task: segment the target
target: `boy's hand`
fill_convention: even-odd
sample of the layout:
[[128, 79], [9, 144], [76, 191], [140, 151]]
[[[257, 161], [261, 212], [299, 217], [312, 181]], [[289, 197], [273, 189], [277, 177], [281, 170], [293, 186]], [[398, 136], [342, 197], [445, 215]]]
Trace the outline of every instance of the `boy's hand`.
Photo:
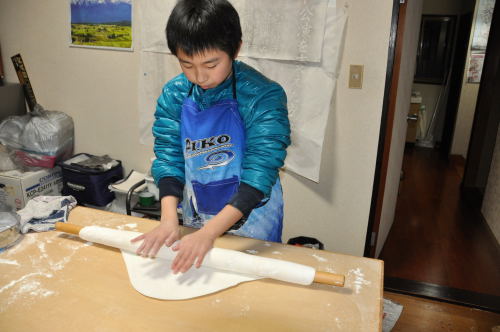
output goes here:
[[206, 254], [212, 247], [217, 236], [212, 235], [203, 228], [199, 230], [183, 237], [180, 242], [175, 245], [172, 249], [174, 251], [178, 251], [177, 255], [172, 263], [171, 267], [174, 274], [181, 272], [183, 273], [189, 270], [194, 263], [197, 269], [200, 267]]
[[176, 241], [180, 238], [180, 229], [177, 221], [167, 222], [163, 222], [158, 226], [149, 232], [141, 235], [131, 240], [132, 243], [137, 241], [144, 240], [137, 250], [136, 253], [141, 256], [148, 257], [155, 257], [158, 252], [163, 245], [170, 246]]

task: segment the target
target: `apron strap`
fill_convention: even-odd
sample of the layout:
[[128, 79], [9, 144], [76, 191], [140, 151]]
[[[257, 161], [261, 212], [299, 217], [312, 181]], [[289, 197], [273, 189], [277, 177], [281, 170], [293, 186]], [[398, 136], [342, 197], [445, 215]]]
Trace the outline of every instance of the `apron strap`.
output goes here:
[[236, 93], [236, 78], [235, 73], [234, 62], [233, 60], [232, 69], [232, 85], [233, 99], [237, 100]]
[[191, 96], [194, 86], [194, 83], [192, 83], [190, 89], [188, 93], [188, 97]]

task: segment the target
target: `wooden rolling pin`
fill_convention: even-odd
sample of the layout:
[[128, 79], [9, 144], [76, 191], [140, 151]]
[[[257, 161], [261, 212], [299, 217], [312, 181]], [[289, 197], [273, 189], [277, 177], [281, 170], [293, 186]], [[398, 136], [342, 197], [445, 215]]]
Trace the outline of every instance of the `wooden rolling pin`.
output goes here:
[[[314, 279], [313, 282], [318, 283], [332, 285], [340, 287], [343, 287], [345, 282], [345, 276], [343, 275], [332, 273], [320, 271], [315, 271]], [[76, 224], [58, 222], [55, 224], [56, 230], [67, 233], [78, 235], [80, 234], [80, 232], [85, 226], [76, 225]]]

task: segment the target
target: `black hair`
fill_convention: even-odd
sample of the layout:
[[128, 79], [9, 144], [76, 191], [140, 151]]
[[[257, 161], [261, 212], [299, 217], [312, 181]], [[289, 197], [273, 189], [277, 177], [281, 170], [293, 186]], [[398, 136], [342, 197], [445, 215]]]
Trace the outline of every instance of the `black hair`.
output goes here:
[[226, 0], [179, 0], [173, 10], [167, 22], [166, 31], [167, 43], [170, 50], [174, 55], [177, 55], [177, 50], [181, 50], [189, 56], [202, 53], [207, 50], [216, 49], [224, 51], [234, 60], [241, 42], [242, 32], [238, 13], [230, 3]]

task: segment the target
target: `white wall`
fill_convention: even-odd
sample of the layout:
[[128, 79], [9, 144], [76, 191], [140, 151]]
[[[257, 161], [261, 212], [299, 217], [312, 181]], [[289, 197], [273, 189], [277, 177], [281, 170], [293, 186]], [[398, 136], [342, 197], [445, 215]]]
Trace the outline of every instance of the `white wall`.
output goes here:
[[405, 22], [399, 77], [397, 89], [396, 106], [394, 118], [385, 189], [379, 229], [378, 233], [375, 257], [379, 257], [378, 256], [388, 235], [389, 231], [393, 224], [398, 192], [405, 145], [407, 126], [407, 117], [410, 105], [410, 100], [416, 63], [416, 55], [418, 43], [422, 6], [422, 0], [407, 1]]
[[450, 153], [456, 155], [461, 155], [466, 159], [471, 133], [480, 83], [467, 83], [467, 75], [470, 63], [469, 61], [471, 53], [471, 47], [479, 1], [478, 0], [475, 7], [471, 31], [468, 46], [468, 50], [466, 60], [466, 64], [462, 81], [462, 86], [456, 120], [455, 123], [454, 134]]
[[500, 130], [498, 130], [496, 142], [489, 174], [488, 181], [486, 187], [481, 211], [498, 242], [500, 244], [500, 168]]
[[[385, 79], [392, 5], [392, 0], [375, 1], [369, 0], [339, 0], [338, 6], [348, 3], [349, 20], [336, 102], [336, 109], [329, 119], [319, 185], [290, 173], [283, 175], [286, 208], [283, 240], [300, 235], [316, 237], [330, 250], [357, 255], [363, 254], [375, 165]], [[68, 47], [69, 33], [68, 0], [18, 0], [14, 1], [0, 0], [0, 40], [7, 82], [18, 82], [9, 57], [20, 52], [24, 60], [39, 103], [48, 109], [64, 111], [74, 118], [76, 129], [76, 151], [108, 155], [122, 160], [127, 170], [147, 171], [152, 148], [139, 144], [137, 101], [137, 86], [139, 67], [139, 52], [123, 52], [85, 49]], [[347, 88], [348, 64], [363, 64], [365, 68], [363, 90], [351, 90]]]
[[[467, 78], [465, 76], [460, 97], [459, 107], [455, 124], [454, 134], [450, 153], [454, 155], [460, 155], [465, 158], [467, 157], [468, 147], [470, 139], [479, 89], [479, 84], [466, 83]], [[466, 69], [468, 71], [468, 65]]]

